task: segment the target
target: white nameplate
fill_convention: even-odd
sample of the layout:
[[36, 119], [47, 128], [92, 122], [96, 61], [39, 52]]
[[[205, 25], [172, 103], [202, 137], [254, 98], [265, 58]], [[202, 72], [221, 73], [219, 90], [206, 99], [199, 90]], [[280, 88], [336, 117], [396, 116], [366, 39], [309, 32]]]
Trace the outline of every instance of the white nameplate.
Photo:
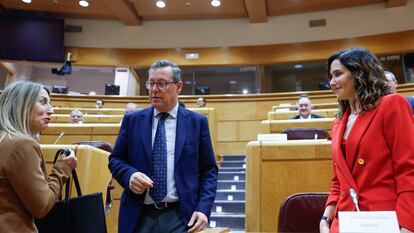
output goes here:
[[285, 108], [282, 108], [276, 109], [277, 114], [278, 113], [285, 112], [289, 112], [290, 111], [289, 107]]
[[257, 137], [257, 141], [287, 141], [287, 134], [258, 134]]
[[350, 212], [346, 211], [342, 212], [340, 210], [338, 214], [339, 226], [339, 232], [342, 233], [400, 233], [399, 225], [395, 211], [372, 211]]
[[217, 213], [221, 213], [222, 211], [222, 207], [220, 206], [216, 206], [216, 211]]
[[210, 221], [210, 227], [214, 228], [215, 226], [216, 228], [216, 221]]

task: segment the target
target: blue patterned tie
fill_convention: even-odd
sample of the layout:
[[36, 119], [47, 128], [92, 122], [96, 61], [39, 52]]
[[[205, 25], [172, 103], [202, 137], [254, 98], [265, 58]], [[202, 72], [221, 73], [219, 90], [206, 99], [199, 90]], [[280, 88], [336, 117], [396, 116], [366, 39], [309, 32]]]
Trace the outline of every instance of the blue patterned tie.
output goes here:
[[167, 194], [167, 157], [166, 134], [165, 127], [164, 123], [169, 114], [167, 113], [158, 113], [159, 119], [157, 126], [156, 134], [154, 140], [152, 152], [152, 160], [153, 158], [152, 165], [153, 163], [152, 170], [152, 179], [154, 183], [154, 187], [150, 189], [149, 193], [153, 200], [157, 203], [161, 202]]

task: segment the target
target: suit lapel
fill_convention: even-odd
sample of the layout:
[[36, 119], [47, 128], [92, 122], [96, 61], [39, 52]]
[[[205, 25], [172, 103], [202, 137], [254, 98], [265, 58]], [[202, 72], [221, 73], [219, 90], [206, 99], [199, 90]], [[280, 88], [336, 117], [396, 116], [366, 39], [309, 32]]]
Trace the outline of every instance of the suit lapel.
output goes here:
[[[352, 176], [349, 168], [347, 164], [344, 156], [341, 149], [341, 144], [343, 136], [346, 126], [347, 122], [350, 112], [349, 108], [344, 114], [341, 121], [337, 121], [337, 119], [334, 123], [333, 128], [334, 135], [332, 135], [332, 144], [333, 154], [336, 158], [337, 163], [335, 163], [337, 167], [346, 180], [350, 182], [351, 187], [356, 187], [355, 182]], [[348, 149], [348, 142], [346, 146]]]
[[189, 123], [189, 118], [188, 114], [185, 110], [180, 107], [178, 108], [176, 132], [175, 153], [175, 165], [178, 162], [182, 152], [187, 136], [188, 129]]
[[367, 112], [362, 112], [360, 113], [355, 121], [354, 125], [351, 130], [347, 140], [346, 151], [347, 157], [347, 161], [350, 166], [349, 167], [352, 172], [353, 169], [354, 164], [355, 166], [355, 161], [357, 154], [357, 150], [362, 137], [365, 132], [368, 128], [370, 124], [378, 109], [378, 107]]
[[143, 111], [141, 115], [141, 120], [140, 125], [141, 123], [141, 127], [140, 137], [144, 146], [144, 147], [148, 161], [152, 161], [152, 154], [151, 156], [152, 150], [152, 126], [153, 120], [154, 108], [150, 107], [152, 108], [147, 109], [147, 111]]

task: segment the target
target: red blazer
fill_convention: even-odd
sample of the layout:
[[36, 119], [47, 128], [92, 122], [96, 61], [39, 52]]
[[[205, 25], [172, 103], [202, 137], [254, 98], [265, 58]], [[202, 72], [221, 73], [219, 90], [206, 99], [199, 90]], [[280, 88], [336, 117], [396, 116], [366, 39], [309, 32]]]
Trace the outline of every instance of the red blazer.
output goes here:
[[330, 195], [327, 201], [327, 205], [333, 202], [337, 203], [334, 216], [334, 220], [331, 227], [331, 232], [338, 232], [338, 211], [356, 211], [349, 194], [349, 188], [353, 188], [357, 191], [360, 211], [396, 210], [397, 215], [400, 226], [407, 228], [414, 232], [414, 121], [413, 115], [410, 107], [405, 98], [397, 94], [381, 97], [378, 107], [367, 112], [361, 112], [355, 122], [348, 137], [346, 147], [346, 160], [341, 150], [341, 143], [350, 111], [346, 111], [341, 120], [337, 119], [333, 122], [332, 133], [332, 146], [334, 175]]

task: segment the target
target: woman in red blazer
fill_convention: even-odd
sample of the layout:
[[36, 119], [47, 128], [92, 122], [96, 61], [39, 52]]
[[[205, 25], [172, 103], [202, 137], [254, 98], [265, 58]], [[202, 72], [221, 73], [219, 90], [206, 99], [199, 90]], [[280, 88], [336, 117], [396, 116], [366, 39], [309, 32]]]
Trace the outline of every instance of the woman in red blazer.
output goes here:
[[349, 189], [353, 189], [356, 193], [361, 211], [382, 211], [391, 210], [396, 211], [398, 220], [401, 228], [401, 232], [414, 232], [414, 224], [414, 119], [409, 105], [405, 98], [397, 94], [389, 94], [387, 81], [379, 61], [370, 51], [360, 48], [352, 48], [333, 54], [328, 60], [328, 72], [331, 88], [335, 93], [339, 101], [340, 109], [332, 128], [333, 175], [331, 191], [326, 204], [326, 208], [320, 222], [320, 232], [338, 232], [338, 211], [355, 211], [356, 208], [351, 198]]

